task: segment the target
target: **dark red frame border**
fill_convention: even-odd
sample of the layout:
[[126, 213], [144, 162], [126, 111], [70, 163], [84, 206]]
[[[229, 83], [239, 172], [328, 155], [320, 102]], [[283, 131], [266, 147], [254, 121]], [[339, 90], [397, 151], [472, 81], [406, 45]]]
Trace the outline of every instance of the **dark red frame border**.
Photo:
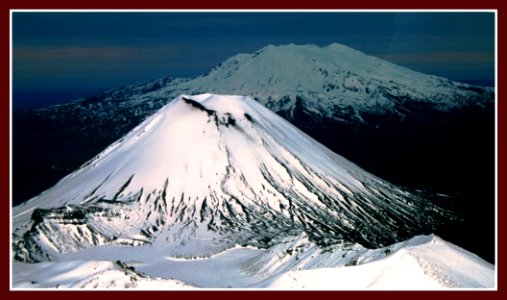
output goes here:
[[[253, 299], [266, 296], [279, 297], [307, 297], [312, 296], [337, 298], [338, 297], [369, 297], [395, 299], [431, 298], [490, 299], [505, 299], [507, 286], [505, 273], [506, 265], [504, 255], [506, 251], [506, 197], [507, 185], [503, 185], [506, 178], [506, 130], [507, 122], [505, 117], [507, 105], [502, 88], [506, 82], [506, 73], [505, 62], [499, 54], [506, 52], [505, 39], [501, 39], [505, 34], [507, 23], [505, 17], [507, 10], [502, 5], [503, 0], [483, 0], [479, 1], [463, 0], [386, 0], [382, 1], [368, 0], [359, 2], [355, 1], [318, 0], [300, 4], [292, 3], [275, 3], [271, 0], [257, 0], [253, 2], [225, 0], [207, 1], [203, 0], [185, 1], [144, 0], [140, 1], [126, 0], [122, 1], [106, 0], [71, 1], [67, 0], [0, 0], [0, 34], [2, 41], [0, 45], [0, 71], [2, 81], [0, 83], [0, 138], [1, 142], [0, 175], [0, 197], [1, 205], [0, 230], [2, 235], [0, 239], [0, 299], [25, 299], [29, 297], [38, 297], [56, 299], [88, 299], [92, 297], [105, 297], [138, 298], [144, 295], [151, 297], [215, 297], [235, 299]], [[165, 292], [143, 291], [75, 291], [10, 291], [10, 271], [9, 267], [10, 255], [9, 235], [10, 217], [9, 186], [10, 178], [9, 166], [10, 108], [10, 55], [9, 51], [10, 9], [289, 9], [441, 9], [497, 9], [498, 30], [497, 35], [497, 76], [496, 89], [498, 105], [498, 162], [498, 243], [497, 247], [498, 291], [443, 291], [413, 292], [345, 291], [327, 292], [305, 291], [193, 291], [189, 292], [171, 291]]]

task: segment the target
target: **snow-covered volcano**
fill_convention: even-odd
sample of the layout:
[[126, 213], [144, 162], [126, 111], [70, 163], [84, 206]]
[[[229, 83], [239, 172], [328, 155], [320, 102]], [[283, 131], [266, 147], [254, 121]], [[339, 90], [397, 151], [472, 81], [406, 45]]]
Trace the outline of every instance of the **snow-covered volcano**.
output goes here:
[[63, 179], [54, 187], [28, 202], [13, 209], [16, 259], [28, 261], [45, 260], [95, 245], [112, 244], [138, 245], [147, 243], [163, 245], [169, 253], [181, 256], [205, 256], [238, 244], [265, 247], [276, 244], [280, 239], [305, 233], [314, 242], [320, 245], [358, 243], [367, 247], [381, 247], [424, 232], [431, 232], [438, 221], [440, 211], [428, 201], [373, 176], [342, 157], [333, 153], [257, 102], [248, 97], [205, 94], [190, 96], [180, 96], [79, 169]]
[[[283, 119], [249, 97], [202, 94], [180, 96], [48, 191], [15, 208], [13, 212], [13, 285], [17, 287], [173, 288], [205, 287], [332, 288], [345, 289], [367, 287], [392, 288], [493, 287], [495, 268], [479, 258], [434, 236], [410, 238], [416, 235], [431, 232], [446, 213], [425, 199], [377, 178], [316, 142]], [[403, 280], [408, 274], [417, 280], [410, 282]], [[440, 253], [446, 253], [446, 259], [439, 258]]]

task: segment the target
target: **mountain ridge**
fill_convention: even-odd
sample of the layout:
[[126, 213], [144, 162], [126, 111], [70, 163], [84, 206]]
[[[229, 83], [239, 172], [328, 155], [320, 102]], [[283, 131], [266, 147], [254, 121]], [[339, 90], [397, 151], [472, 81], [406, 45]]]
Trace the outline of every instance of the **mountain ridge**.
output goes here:
[[13, 262], [13, 272], [18, 275], [13, 278], [13, 289], [53, 288], [66, 289], [158, 289], [162, 290], [196, 288], [258, 289], [297, 290], [304, 289], [321, 290], [430, 290], [471, 288], [482, 289], [491, 289], [495, 287], [495, 268], [473, 254], [433, 235], [415, 237], [381, 249], [367, 250], [357, 245], [348, 250], [333, 248], [322, 249], [307, 241], [305, 237], [289, 239], [267, 250], [237, 246], [209, 257], [190, 258], [164, 257], [149, 247], [143, 246], [127, 249], [120, 247], [97, 247], [63, 256], [61, 260], [42, 264], [28, 264]]

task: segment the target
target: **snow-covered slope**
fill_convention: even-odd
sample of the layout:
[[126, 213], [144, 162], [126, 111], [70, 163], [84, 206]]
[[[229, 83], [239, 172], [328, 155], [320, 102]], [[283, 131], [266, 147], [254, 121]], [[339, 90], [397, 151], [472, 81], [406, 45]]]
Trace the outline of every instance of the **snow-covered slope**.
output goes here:
[[361, 251], [357, 251], [355, 256], [347, 266], [341, 267], [310, 269], [299, 269], [285, 273], [270, 280], [265, 285], [270, 288], [291, 289], [344, 289], [348, 290], [359, 289], [418, 290], [448, 288], [493, 288], [495, 284], [494, 267], [473, 254], [443, 240], [436, 236], [417, 236], [405, 242], [399, 243], [382, 249]]
[[390, 184], [366, 172], [342, 157], [333, 153], [257, 102], [248, 97], [204, 94], [192, 96], [180, 96], [79, 169], [60, 181], [57, 185], [26, 203], [15, 207], [13, 213], [15, 258], [24, 261], [50, 260], [60, 255], [97, 245], [134, 245], [151, 244], [163, 247], [168, 254], [183, 256], [207, 256], [238, 244], [269, 248], [284, 238], [305, 234], [315, 243], [322, 245], [358, 243], [367, 247], [380, 247], [426, 232], [431, 232], [443, 217], [444, 212], [425, 199]]

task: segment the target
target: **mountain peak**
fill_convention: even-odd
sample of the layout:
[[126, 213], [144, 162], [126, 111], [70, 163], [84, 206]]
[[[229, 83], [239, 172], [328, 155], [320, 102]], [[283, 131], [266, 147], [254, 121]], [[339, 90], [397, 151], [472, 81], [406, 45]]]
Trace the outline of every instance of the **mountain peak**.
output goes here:
[[328, 46], [323, 47], [324, 49], [337, 50], [349, 51], [363, 53], [346, 45], [334, 42], [327, 45]]

